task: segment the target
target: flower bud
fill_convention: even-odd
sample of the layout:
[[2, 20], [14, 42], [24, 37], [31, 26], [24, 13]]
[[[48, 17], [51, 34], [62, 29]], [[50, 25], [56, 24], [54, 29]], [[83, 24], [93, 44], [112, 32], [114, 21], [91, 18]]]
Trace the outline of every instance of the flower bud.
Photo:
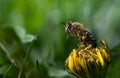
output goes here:
[[106, 73], [106, 70], [109, 64], [110, 60], [110, 56], [109, 49], [105, 41], [103, 40], [99, 42], [101, 43], [101, 46], [100, 47], [96, 47], [96, 48], [91, 47], [91, 45], [84, 46], [81, 44], [78, 49], [73, 49], [73, 50], [70, 54], [67, 60], [66, 61], [65, 65], [65, 69], [70, 73], [79, 78], [104, 78]]

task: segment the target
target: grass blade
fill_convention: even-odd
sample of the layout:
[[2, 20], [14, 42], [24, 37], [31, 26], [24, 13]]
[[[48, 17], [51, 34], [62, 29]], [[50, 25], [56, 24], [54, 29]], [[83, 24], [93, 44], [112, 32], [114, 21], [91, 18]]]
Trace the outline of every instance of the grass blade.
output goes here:
[[3, 77], [4, 78], [6, 78], [8, 73], [9, 73], [14, 65], [14, 63], [12, 63], [9, 67], [8, 69], [5, 73]]
[[19, 72], [18, 77], [19, 78], [21, 78], [22, 72], [25, 65], [29, 56], [31, 50], [34, 42], [34, 40], [33, 40], [30, 46], [27, 51], [27, 53], [24, 60], [23, 64]]

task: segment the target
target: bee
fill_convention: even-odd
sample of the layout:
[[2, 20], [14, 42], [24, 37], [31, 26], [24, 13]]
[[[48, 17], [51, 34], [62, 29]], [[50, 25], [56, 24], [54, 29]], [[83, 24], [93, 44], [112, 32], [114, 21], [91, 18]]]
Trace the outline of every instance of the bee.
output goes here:
[[66, 22], [65, 32], [70, 35], [73, 36], [77, 37], [78, 43], [78, 47], [80, 43], [81, 44], [82, 43], [87, 46], [87, 45], [91, 44], [89, 45], [92, 45], [93, 49], [94, 48], [97, 46], [95, 37], [93, 35], [90, 30], [89, 30], [85, 28], [84, 28], [83, 24], [77, 22], [73, 22], [72, 24], [72, 22], [68, 22], [67, 24]]

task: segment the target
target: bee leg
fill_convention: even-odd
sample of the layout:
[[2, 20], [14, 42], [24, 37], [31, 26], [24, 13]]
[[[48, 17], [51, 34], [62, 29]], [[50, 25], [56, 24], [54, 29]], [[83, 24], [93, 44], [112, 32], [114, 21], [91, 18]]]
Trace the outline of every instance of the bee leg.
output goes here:
[[81, 43], [81, 40], [78, 36], [77, 38], [77, 46], [79, 47]]
[[84, 49], [87, 50], [92, 48], [92, 44], [88, 44], [86, 48]]
[[80, 42], [81, 41], [77, 40], [78, 43], [77, 44], [78, 48], [80, 46]]
[[78, 48], [85, 45], [84, 44], [80, 39], [79, 40], [78, 38], [78, 43], [77, 44]]
[[84, 49], [85, 47], [84, 43], [82, 41], [79, 45], [78, 50]]

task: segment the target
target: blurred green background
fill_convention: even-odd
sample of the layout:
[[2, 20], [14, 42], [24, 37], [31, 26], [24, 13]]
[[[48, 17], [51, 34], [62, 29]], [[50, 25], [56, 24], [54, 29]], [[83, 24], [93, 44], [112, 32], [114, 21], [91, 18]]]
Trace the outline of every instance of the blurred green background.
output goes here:
[[[66, 39], [66, 35], [64, 31], [65, 23], [69, 21], [75, 21], [83, 23], [85, 26], [93, 32], [95, 36], [98, 40], [105, 39], [107, 42], [112, 52], [120, 52], [120, 0], [0, 0], [0, 78], [19, 78], [18, 75], [21, 69], [24, 67], [22, 71], [21, 78], [74, 78], [73, 76], [64, 71], [64, 65], [65, 61], [72, 49], [77, 47], [76, 43], [76, 39], [71, 37], [67, 38]], [[114, 58], [108, 68], [107, 74], [106, 78], [120, 78], [120, 60], [119, 56], [115, 58]], [[37, 38], [34, 43], [32, 49], [25, 65], [23, 66], [23, 65], [24, 59], [27, 54], [27, 51], [32, 41], [36, 36]]]

